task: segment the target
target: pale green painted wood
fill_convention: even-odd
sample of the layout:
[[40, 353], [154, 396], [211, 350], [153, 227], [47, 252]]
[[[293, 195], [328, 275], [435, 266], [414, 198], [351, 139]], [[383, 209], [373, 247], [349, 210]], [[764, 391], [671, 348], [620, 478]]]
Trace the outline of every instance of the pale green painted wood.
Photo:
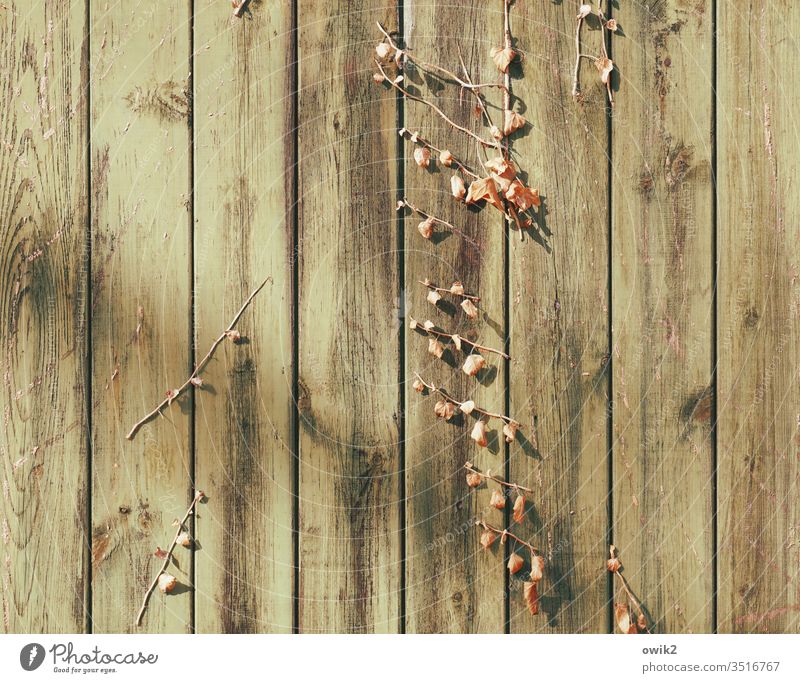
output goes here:
[[82, 3], [45, 2], [6, 2], [0, 12], [0, 213], [3, 239], [0, 248], [0, 346], [3, 350], [0, 362], [3, 390], [0, 394], [0, 480], [0, 631], [29, 633], [82, 631], [85, 623], [88, 547], [86, 403], [86, 258], [87, 216], [85, 14]]
[[[182, 516], [189, 503], [189, 438], [192, 402], [185, 396], [140, 430], [132, 442], [124, 438], [133, 423], [161, 401], [166, 391], [181, 384], [189, 373], [190, 266], [189, 45], [189, 3], [179, 3], [167, 9], [163, 3], [143, 1], [112, 4], [91, 1], [92, 300], [93, 485], [92, 494], [93, 554], [92, 609], [94, 632], [130, 632], [143, 595], [161, 562], [154, 554], [156, 546], [166, 547], [174, 535], [173, 520]], [[190, 630], [191, 591], [168, 596], [155, 593], [140, 631], [183, 632]], [[191, 554], [182, 547], [176, 554], [181, 566], [173, 571], [185, 588], [190, 585]]]
[[204, 387], [196, 391], [196, 481], [209, 496], [209, 504], [196, 522], [196, 531], [200, 546], [196, 556], [196, 632], [289, 632], [292, 627], [293, 583], [292, 514], [293, 501], [292, 362], [292, 206], [294, 202], [292, 104], [292, 18], [289, 6], [258, 7], [245, 19], [235, 18], [216, 1], [200, 0], [195, 7], [195, 321], [198, 356], [204, 353], [258, 283], [269, 278], [237, 326], [247, 343], [225, 344], [203, 374]]

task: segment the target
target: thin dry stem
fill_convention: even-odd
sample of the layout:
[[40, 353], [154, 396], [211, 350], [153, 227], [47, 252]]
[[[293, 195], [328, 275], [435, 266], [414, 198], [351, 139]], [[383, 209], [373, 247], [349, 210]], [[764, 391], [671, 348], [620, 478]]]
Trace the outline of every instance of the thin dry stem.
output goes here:
[[499, 350], [491, 347], [485, 346], [454, 333], [450, 333], [436, 328], [428, 329], [424, 328], [424, 325], [419, 328], [427, 334], [448, 338], [452, 340], [457, 337], [463, 342], [472, 348], [499, 355], [507, 360], [510, 360], [510, 356]]
[[230, 333], [247, 307], [270, 278], [267, 278], [252, 292], [226, 328], [213, 343], [211, 347], [192, 373], [178, 389], [169, 391], [168, 396], [151, 411], [134, 424], [126, 436], [127, 440], [132, 440], [143, 425], [160, 413], [181, 395], [187, 388], [193, 384], [192, 380], [198, 377], [202, 370], [211, 358], [215, 350]]
[[572, 94], [575, 99], [580, 96], [580, 61], [582, 56], [581, 51], [581, 31], [584, 19], [584, 17], [579, 17], [577, 20], [577, 24], [575, 36], [576, 56], [573, 78]]
[[149, 586], [144, 596], [140, 610], [136, 618], [135, 625], [139, 627], [144, 614], [150, 597], [158, 583], [159, 577], [165, 573], [172, 559], [173, 553], [177, 545], [179, 536], [186, 530], [186, 523], [195, 510], [197, 503], [205, 497], [204, 491], [196, 491], [195, 495], [191, 503], [183, 517], [178, 524], [175, 536], [166, 553], [162, 566]]
[[480, 519], [475, 522], [476, 526], [479, 526], [488, 531], [490, 531], [501, 536], [505, 535], [526, 548], [534, 555], [538, 554], [537, 548], [530, 543], [521, 538], [507, 529], [499, 529], [487, 523], [484, 520]]
[[464, 466], [468, 471], [479, 474], [483, 477], [492, 481], [504, 487], [514, 490], [524, 491], [533, 495], [532, 489], [519, 485], [519, 484], [507, 482], [493, 475], [489, 472], [484, 473], [474, 468], [471, 463], [467, 462]]
[[463, 88], [470, 90], [478, 90], [482, 88], [504, 88], [505, 86], [500, 83], [486, 83], [474, 84], [470, 82], [466, 82], [458, 77], [455, 73], [441, 66], [426, 62], [417, 58], [408, 50], [402, 50], [379, 22], [375, 22], [393, 50], [402, 52], [409, 61], [424, 70], [436, 72], [448, 79], [453, 81]]
[[478, 302], [479, 302], [481, 297], [464, 293], [455, 293], [451, 291], [451, 289], [436, 286], [429, 281], [419, 281], [418, 279], [418, 283], [423, 285], [429, 289], [435, 291], [449, 294]]
[[[448, 401], [454, 404], [460, 408], [467, 401], [459, 401], [453, 397], [445, 390], [427, 382], [415, 371], [415, 376], [428, 390], [439, 394]], [[486, 416], [488, 418], [496, 418], [501, 420], [506, 423], [511, 423], [520, 424], [506, 415], [491, 412], [476, 406], [471, 410]]]
[[482, 250], [482, 245], [452, 224], [425, 211], [419, 208], [405, 198], [398, 201], [398, 208], [406, 207], [410, 209], [419, 216], [425, 219], [429, 218], [435, 222], [444, 226], [454, 233], [459, 235], [478, 250]]
[[374, 60], [377, 67], [387, 83], [410, 100], [419, 102], [431, 108], [448, 124], [455, 129], [474, 139], [484, 146], [493, 146], [493, 143], [482, 138], [470, 130], [452, 121], [437, 105], [411, 93], [401, 86], [388, 76], [379, 61]]
[[[441, 154], [444, 150], [437, 147], [426, 139], [421, 137], [418, 133], [413, 132], [406, 128], [401, 128], [398, 132], [403, 138], [427, 148], [439, 154]], [[480, 178], [462, 162], [454, 156], [453, 159], [453, 163], [464, 173], [476, 179]]]

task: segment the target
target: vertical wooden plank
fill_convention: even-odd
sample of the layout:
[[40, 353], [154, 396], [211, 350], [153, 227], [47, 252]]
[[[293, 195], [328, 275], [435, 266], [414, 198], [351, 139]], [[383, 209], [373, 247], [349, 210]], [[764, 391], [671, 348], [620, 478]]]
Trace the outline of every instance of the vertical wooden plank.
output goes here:
[[340, 8], [308, 0], [300, 0], [298, 13], [300, 86], [299, 103], [299, 361], [300, 527], [299, 626], [301, 631], [397, 631], [400, 619], [400, 487], [398, 431], [400, 406], [398, 397], [399, 351], [395, 305], [399, 293], [394, 202], [396, 182], [394, 166], [396, 104], [394, 98], [374, 87], [370, 62], [374, 53], [376, 19], [390, 25], [397, 22], [395, 9], [375, 0], [361, 0]]
[[[93, 614], [95, 631], [130, 631], [143, 594], [161, 561], [153, 555], [156, 547], [170, 542], [173, 519], [180, 517], [188, 505], [190, 403], [184, 397], [143, 428], [131, 443], [124, 438], [131, 425], [160, 401], [166, 391], [181, 384], [189, 372], [190, 251], [189, 114], [188, 72], [190, 3], [184, 2], [169, 6], [147, 0], [122, 4], [91, 2], [92, 168], [93, 396], [97, 406], [93, 414]], [[142, 629], [160, 632], [189, 630], [191, 592], [186, 590], [168, 597], [156, 594], [150, 602]], [[190, 582], [190, 554], [180, 552], [176, 575], [185, 587]]]
[[522, 3], [512, 12], [512, 28], [525, 57], [523, 78], [513, 81], [518, 106], [532, 125], [513, 142], [515, 160], [544, 197], [543, 218], [524, 241], [515, 233], [511, 235], [509, 288], [512, 366], [510, 376], [511, 415], [520, 421], [523, 437], [510, 448], [510, 480], [535, 489], [531, 511], [519, 528], [537, 544], [546, 561], [540, 615], [532, 616], [525, 609], [520, 581], [511, 581], [510, 614], [511, 632], [604, 632], [607, 628], [607, 578], [604, 572], [608, 517], [607, 412], [608, 294], [607, 128], [604, 91], [592, 69], [583, 68], [583, 100], [576, 104], [571, 95], [576, 3]]
[[[475, 419], [463, 416], [449, 424], [434, 415], [433, 406], [440, 396], [422, 396], [410, 389], [416, 373], [460, 399], [472, 398], [478, 406], [503, 413], [505, 397], [504, 359], [486, 353], [487, 366], [478, 377], [469, 377], [460, 370], [466, 356], [451, 345], [442, 360], [429, 354], [427, 336], [410, 330], [406, 331], [407, 428], [406, 432], [407, 550], [407, 631], [452, 633], [503, 632], [505, 615], [503, 548], [498, 544], [488, 552], [482, 549], [474, 522], [479, 517], [502, 529], [503, 513], [488, 506], [491, 489], [485, 486], [473, 492], [466, 486], [463, 466], [467, 460], [483, 470], [504, 471], [504, 444], [498, 421], [491, 423], [490, 448], [480, 448], [469, 438]], [[476, 212], [454, 201], [450, 193], [451, 170], [436, 161], [428, 171], [417, 166], [413, 159], [415, 145], [405, 142], [405, 195], [412, 204], [456, 226], [465, 236], [437, 229], [433, 240], [425, 240], [416, 229], [421, 217], [411, 214], [405, 222], [406, 264], [401, 325], [408, 322], [406, 314], [422, 322], [429, 319], [442, 329], [502, 350], [506, 332], [504, 305], [505, 269], [505, 240], [500, 213], [489, 205]], [[501, 3], [469, 3], [462, 5], [436, 1], [406, 6], [404, 36], [417, 58], [460, 72], [459, 49], [475, 83], [499, 80], [489, 49], [502, 40]], [[482, 170], [473, 140], [449, 127], [435, 112], [421, 104], [410, 102], [405, 104], [405, 126], [442, 149], [448, 149], [474, 171]], [[475, 99], [458, 87], [409, 66], [407, 78], [426, 99], [437, 104], [454, 121], [489, 138], [488, 132], [474, 116]], [[467, 292], [481, 296], [479, 318], [471, 321], [460, 307], [460, 300], [446, 295], [435, 307], [425, 300], [429, 290], [417, 282], [427, 279], [443, 288], [461, 280]], [[486, 95], [499, 104], [499, 94], [487, 90]]]
[[800, 364], [800, 283], [797, 276], [800, 251], [800, 208], [796, 188], [800, 156], [797, 126], [797, 53], [796, 28], [800, 22], [800, 5], [782, 0], [768, 3], [751, 2], [739, 7], [723, 1], [718, 5], [718, 190], [719, 318], [718, 539], [718, 629], [722, 632], [796, 632], [800, 627], [798, 512], [800, 430], [798, 368]]
[[612, 236], [614, 436], [614, 541], [619, 546], [627, 577], [651, 613], [656, 632], [709, 632], [713, 629], [712, 416], [713, 273], [712, 122], [712, 2], [689, 3], [673, 0], [647, 5], [632, 3], [619, 16], [626, 36], [614, 41], [615, 58], [623, 70], [613, 123], [613, 232]]
[[85, 5], [49, 1], [32, 3], [10, 2], [0, 12], [0, 207], [3, 229], [0, 271], [2, 282], [0, 304], [3, 390], [0, 399], [3, 418], [0, 445], [2, 492], [0, 499], [0, 550], [2, 554], [0, 631], [6, 632], [80, 632], [84, 628], [88, 551], [86, 401], [86, 298], [85, 245], [87, 236], [86, 113]]
[[201, 357], [259, 282], [269, 279], [237, 327], [247, 342], [224, 345], [203, 375], [204, 385], [197, 391], [196, 478], [213, 506], [197, 519], [196, 530], [201, 546], [196, 557], [196, 631], [201, 632], [289, 632], [292, 627], [292, 470], [292, 277], [289, 265], [293, 238], [292, 206], [294, 201], [292, 90], [292, 12], [288, 3], [278, 7], [254, 6], [250, 15], [240, 20], [214, 0], [200, 0], [195, 9], [195, 296], [197, 352]]

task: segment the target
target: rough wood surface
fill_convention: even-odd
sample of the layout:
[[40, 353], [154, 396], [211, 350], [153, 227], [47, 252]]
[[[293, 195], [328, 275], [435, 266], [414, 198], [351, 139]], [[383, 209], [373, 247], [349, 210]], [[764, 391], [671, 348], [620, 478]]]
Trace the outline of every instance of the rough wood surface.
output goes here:
[[395, 98], [375, 88], [370, 61], [374, 52], [375, 20], [396, 25], [396, 12], [375, 0], [351, 3], [340, 11], [331, 5], [304, 0], [299, 1], [299, 182], [299, 396], [299, 541], [300, 545], [299, 628], [302, 632], [329, 631], [347, 632], [396, 631], [400, 628], [401, 543], [400, 526], [399, 390], [400, 358], [394, 302], [398, 299], [399, 283], [395, 210]]
[[88, 233], [86, 157], [86, 121], [85, 14], [81, 4], [9, 2], [0, 11], [0, 215], [3, 236], [0, 245], [0, 348], [2, 430], [0, 435], [0, 558], [0, 632], [79, 632], [85, 627], [88, 502], [86, 420], [86, 238]]
[[798, 83], [796, 29], [800, 20], [800, 6], [787, 0], [765, 3], [751, 2], [735, 8], [724, 2], [718, 9], [718, 124], [719, 295], [718, 355], [719, 359], [718, 496], [719, 503], [718, 628], [720, 632], [797, 632], [800, 627], [798, 512], [798, 423], [800, 344], [798, 262], [800, 258], [800, 205], [796, 191], [800, 153], [797, 128], [797, 87]]
[[672, 0], [648, 6], [633, 4], [625, 9], [624, 37], [614, 40], [614, 57], [624, 68], [613, 121], [613, 228], [612, 237], [614, 438], [613, 447], [613, 541], [619, 547], [626, 576], [651, 614], [657, 632], [709, 632], [713, 627], [712, 419], [714, 389], [712, 385], [713, 304], [712, 91], [712, 27], [711, 2], [689, 4]]
[[291, 630], [293, 585], [292, 520], [292, 305], [293, 289], [291, 270], [293, 182], [292, 67], [287, 58], [292, 49], [292, 18], [289, 5], [258, 11], [244, 21], [219, 10], [219, 2], [199, 2], [195, 17], [195, 330], [197, 355], [202, 355], [256, 285], [269, 278], [236, 327], [245, 339], [239, 344], [226, 343], [203, 375], [204, 385], [196, 393], [196, 481], [209, 495], [209, 503], [195, 523], [200, 547], [196, 556], [196, 632], [286, 632]]
[[[490, 422], [490, 447], [481, 449], [470, 437], [476, 416], [462, 416], [449, 424], [434, 415], [433, 408], [440, 396], [421, 396], [410, 387], [416, 371], [427, 381], [447, 388], [457, 399], [473, 399], [478, 406], [504, 414], [505, 376], [503, 358], [486, 353], [487, 365], [476, 377], [469, 377], [460, 369], [467, 355], [450, 345], [441, 360], [427, 353], [428, 339], [418, 332], [406, 330], [406, 472], [407, 544], [406, 624], [408, 632], [504, 632], [504, 551], [498, 542], [490, 551], [483, 551], [474, 522], [479, 517], [502, 529], [504, 513], [489, 507], [490, 486], [471, 491], [466, 485], [463, 464], [470, 460], [477, 468], [503, 473], [504, 447], [500, 421]], [[406, 160], [404, 192], [409, 201], [456, 226], [464, 235], [437, 228], [433, 240], [425, 240], [416, 229], [421, 218], [411, 213], [405, 221], [405, 273], [402, 318], [397, 324], [407, 324], [409, 315], [420, 321], [429, 319], [441, 328], [502, 350], [506, 333], [504, 306], [505, 241], [501, 214], [489, 205], [476, 211], [456, 202], [449, 193], [452, 170], [435, 161], [427, 171], [413, 163], [414, 144], [404, 141], [403, 154]], [[445, 1], [407, 7], [403, 35], [418, 58], [459, 72], [459, 49], [475, 83], [501, 79], [489, 55], [490, 47], [502, 40], [502, 14], [498, 14], [499, 2], [457, 6]], [[405, 126], [466, 162], [473, 171], [480, 172], [481, 166], [474, 141], [449, 127], [437, 114], [420, 103], [405, 104]], [[456, 122], [489, 138], [488, 131], [474, 113], [475, 99], [452, 84], [413, 69], [406, 76], [426, 99], [434, 102]], [[435, 307], [426, 300], [428, 290], [417, 282], [426, 278], [443, 288], [461, 280], [467, 292], [480, 296], [478, 319], [467, 318], [457, 298], [447, 295]], [[497, 105], [501, 101], [496, 91], [486, 93]], [[501, 122], [495, 109], [494, 122]]]
[[607, 140], [604, 91], [593, 69], [583, 67], [583, 102], [574, 103], [571, 92], [576, 3], [558, 3], [526, 3], [512, 13], [512, 31], [526, 56], [523, 77], [513, 81], [518, 107], [533, 125], [513, 141], [514, 156], [534, 187], [539, 187], [544, 199], [543, 219], [523, 242], [515, 231], [510, 238], [509, 296], [510, 300], [511, 414], [520, 421], [522, 438], [510, 448], [510, 479], [535, 490], [527, 517], [518, 527], [539, 547], [547, 562], [541, 588], [541, 614], [533, 618], [524, 607], [521, 581], [511, 581], [510, 624], [512, 632], [604, 632], [607, 628], [607, 580], [603, 570], [607, 533], [608, 290]]
[[[159, 402], [167, 390], [184, 382], [190, 368], [190, 182], [189, 129], [190, 101], [188, 89], [190, 24], [189, 7], [185, 2], [165, 11], [159, 4], [141, 1], [122, 5], [91, 1], [91, 106], [92, 298], [93, 488], [92, 493], [93, 627], [96, 633], [130, 631], [143, 594], [160, 562], [154, 555], [156, 547], [168, 544], [173, 534], [172, 521], [182, 515], [189, 503], [189, 434], [192, 415], [189, 395], [179, 400], [141, 429], [133, 441], [124, 440], [130, 426]], [[175, 575], [184, 587], [167, 599], [158, 593], [150, 602], [141, 631], [180, 632], [190, 629], [191, 554], [180, 549]]]

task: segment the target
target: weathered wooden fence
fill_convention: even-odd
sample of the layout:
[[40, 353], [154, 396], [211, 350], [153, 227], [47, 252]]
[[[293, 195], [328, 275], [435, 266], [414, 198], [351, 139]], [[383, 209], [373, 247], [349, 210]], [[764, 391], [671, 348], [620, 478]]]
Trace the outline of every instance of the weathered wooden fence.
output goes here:
[[[128, 631], [176, 518], [185, 510], [195, 483], [209, 494], [195, 524], [197, 551], [178, 553], [181, 593], [152, 599], [143, 627], [149, 631], [605, 632], [611, 628], [612, 584], [603, 564], [612, 539], [660, 632], [796, 631], [800, 626], [800, 461], [800, 227], [798, 209], [797, 3], [717, 0], [621, 0], [613, 10], [623, 30], [611, 44], [620, 71], [615, 110], [607, 113], [603, 88], [587, 73], [581, 103], [571, 97], [576, 1], [516, 0], [512, 30], [525, 59], [512, 87], [533, 126], [514, 146], [515, 155], [547, 200], [538, 240], [509, 235], [497, 214], [467, 212], [447, 199], [447, 177], [417, 169], [396, 130], [403, 125], [453, 140], [438, 118], [371, 83], [377, 20], [399, 29], [420, 56], [457, 66], [459, 49], [475, 79], [496, 79], [488, 49], [501, 41], [502, 2], [251, 2], [243, 18], [232, 18], [228, 0], [99, 2], [7, 1], [0, 8], [0, 153], [2, 401], [2, 629], [9, 632]], [[483, 552], [471, 523], [480, 514], [503, 526], [503, 512], [486, 513], [489, 491], [467, 492], [462, 468], [467, 459], [533, 488], [532, 512], [519, 528], [547, 557], [541, 615], [530, 616], [498, 550]], [[461, 281], [482, 296], [480, 320], [440, 315], [437, 321], [510, 350], [513, 360], [482, 385], [427, 355], [425, 342], [407, 329], [408, 316], [434, 317], [418, 279]], [[523, 438], [506, 448], [477, 451], [465, 426], [435, 424], [430, 402], [409, 390], [414, 371], [520, 419]], [[257, 282], [270, 278], [240, 324], [245, 344], [223, 345], [204, 374], [205, 383], [126, 441], [128, 427], [185, 377]], [[427, 242], [394, 209], [400, 195], [438, 212], [472, 238]], [[471, 121], [470, 105], [449, 87], [433, 94], [460, 122]], [[455, 153], [475, 154], [467, 141], [449, 143]]]

